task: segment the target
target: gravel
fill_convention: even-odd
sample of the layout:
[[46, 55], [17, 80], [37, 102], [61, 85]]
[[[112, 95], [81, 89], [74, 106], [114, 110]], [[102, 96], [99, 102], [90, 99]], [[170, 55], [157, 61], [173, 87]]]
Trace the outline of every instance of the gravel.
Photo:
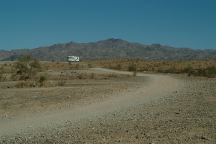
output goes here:
[[99, 116], [95, 119], [88, 119], [82, 120], [76, 123], [67, 120], [64, 125], [52, 127], [53, 128], [46, 128], [27, 133], [18, 134], [13, 136], [7, 136], [1, 137], [0, 142], [2, 144], [36, 144], [34, 143], [43, 144], [108, 144], [112, 143], [125, 144], [129, 143], [134, 144], [179, 144], [183, 143], [190, 144], [204, 144], [202, 143], [212, 144], [216, 144], [216, 79], [190, 78], [177, 78], [185, 84], [182, 88], [156, 100], [130, 107], [124, 110], [112, 112], [102, 116]]

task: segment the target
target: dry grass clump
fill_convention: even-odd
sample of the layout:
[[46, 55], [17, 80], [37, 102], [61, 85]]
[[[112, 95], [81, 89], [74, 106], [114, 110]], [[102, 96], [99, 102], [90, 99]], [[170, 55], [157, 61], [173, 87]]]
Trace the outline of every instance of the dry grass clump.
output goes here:
[[28, 87], [41, 87], [45, 85], [45, 82], [47, 79], [46, 75], [42, 75], [39, 73], [43, 71], [43, 69], [41, 63], [37, 60], [33, 58], [29, 55], [22, 55], [17, 61], [13, 63], [6, 63], [0, 66], [0, 81], [3, 81], [8, 82], [12, 81], [16, 82], [15, 87], [19, 88]]
[[59, 86], [64, 86], [66, 83], [67, 77], [64, 76], [62, 71], [61, 74], [60, 73], [59, 78], [57, 84]]
[[19, 81], [16, 85], [15, 87], [19, 88], [28, 87], [41, 87], [45, 85], [45, 82], [47, 79], [46, 75], [39, 75], [39, 71], [40, 73], [42, 71], [42, 67], [39, 61], [35, 59], [28, 55], [27, 55], [19, 58], [17, 62], [13, 65], [14, 72], [11, 76], [12, 80], [17, 80]]
[[34, 59], [30, 56], [26, 55], [28, 56], [23, 56], [19, 58], [17, 62], [15, 63], [13, 67], [14, 69], [14, 73], [13, 78], [15, 78], [19, 80], [25, 80], [34, 79], [38, 72], [40, 72], [42, 70], [41, 65], [38, 60]]
[[47, 79], [48, 78], [44, 75], [41, 75], [39, 78], [38, 82], [40, 87], [44, 86]]
[[94, 67], [93, 63], [79, 62], [81, 63], [71, 63], [71, 64], [63, 62], [42, 62], [38, 61], [30, 56], [26, 55], [28, 56], [23, 56], [18, 59], [18, 61], [11, 63], [0, 64], [0, 82], [4, 82], [5, 83], [0, 83], [0, 87], [3, 88], [23, 88], [46, 87], [63, 86], [67, 85], [68, 86], [71, 82], [68, 81], [79, 80], [100, 80], [113, 78], [122, 77], [121, 76], [114, 74], [110, 74], [96, 73], [89, 70], [88, 69]]
[[8, 81], [10, 79], [12, 72], [13, 74], [12, 64], [8, 64], [4, 63], [6, 64], [1, 64], [0, 67], [0, 82], [3, 81]]
[[137, 72], [137, 68], [136, 64], [133, 63], [128, 66], [128, 71], [129, 71], [133, 72], [133, 76], [136, 76]]

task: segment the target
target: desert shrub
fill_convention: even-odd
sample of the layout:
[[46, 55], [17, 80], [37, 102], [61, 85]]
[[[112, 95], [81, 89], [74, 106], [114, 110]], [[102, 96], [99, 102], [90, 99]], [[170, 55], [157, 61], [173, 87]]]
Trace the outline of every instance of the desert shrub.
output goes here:
[[95, 73], [91, 73], [90, 78], [91, 79], [95, 79]]
[[120, 70], [122, 69], [122, 65], [120, 64], [118, 64], [114, 66], [113, 69]]
[[15, 75], [19, 77], [17, 78], [20, 80], [25, 80], [32, 79], [40, 70], [41, 72], [41, 66], [39, 62], [35, 59], [34, 59], [30, 56], [22, 56], [22, 58], [21, 56], [15, 64], [14, 67], [15, 71], [16, 69]]
[[76, 69], [79, 69], [81, 67], [79, 66], [81, 65], [77, 64], [75, 66]]
[[89, 63], [88, 66], [88, 68], [93, 68], [93, 65]]
[[208, 67], [206, 69], [206, 76], [209, 77], [215, 77], [216, 73], [216, 67], [212, 66]]
[[201, 76], [203, 76], [211, 78], [215, 77], [216, 73], [216, 67], [212, 66], [210, 66], [204, 69], [198, 69], [196, 75]]
[[137, 66], [134, 64], [130, 64], [128, 67], [128, 71], [129, 71], [133, 72], [133, 76], [136, 76], [137, 72]]
[[44, 86], [45, 82], [47, 79], [48, 78], [44, 75], [41, 75], [39, 78], [38, 82], [40, 87]]
[[36, 87], [37, 85], [38, 84], [34, 81], [20, 81], [14, 86], [17, 88], [21, 88], [32, 87]]
[[170, 67], [163, 72], [167, 73], [179, 73], [176, 68], [172, 66], [173, 67]]
[[189, 65], [181, 71], [183, 73], [187, 73], [189, 77], [190, 76], [191, 76], [193, 72], [193, 69], [191, 65]]
[[79, 73], [77, 77], [79, 79], [85, 79], [86, 78], [86, 74], [82, 73]]
[[0, 81], [2, 81], [3, 74], [4, 72], [3, 73], [3, 68], [4, 67], [0, 66]]
[[137, 71], [137, 68], [135, 64], [130, 64], [128, 67], [128, 71]]
[[57, 84], [59, 86], [64, 86], [66, 83], [66, 78], [65, 80], [64, 76], [62, 71], [61, 74], [60, 73], [59, 78]]
[[2, 65], [0, 68], [0, 81], [5, 81], [6, 79], [6, 75], [4, 69], [4, 67]]
[[214, 66], [209, 66], [205, 68], [201, 68], [195, 69], [191, 68], [183, 71], [188, 73], [188, 76], [194, 75], [192, 76], [202, 76], [210, 78], [212, 78], [216, 76], [216, 67]]
[[66, 81], [62, 79], [58, 81], [57, 85], [60, 86], [64, 86], [66, 83]]
[[147, 71], [165, 73], [181, 73], [188, 74], [188, 76], [192, 76], [190, 75], [196, 76], [215, 77], [216, 77], [215, 71], [216, 67], [216, 61], [211, 60], [207, 61], [202, 60], [194, 61], [183, 61], [185, 60], [179, 61], [168, 61], [147, 60], [143, 60], [125, 59], [115, 59], [113, 60], [108, 60], [92, 61], [94, 62], [93, 64], [97, 66], [102, 67], [114, 69], [119, 69], [118, 64], [121, 65], [121, 70], [135, 71], [133, 70], [136, 69], [138, 70], [136, 71]]
[[36, 70], [41, 71], [42, 69], [41, 65], [38, 60], [34, 59], [30, 62], [30, 64], [31, 68], [38, 69]]

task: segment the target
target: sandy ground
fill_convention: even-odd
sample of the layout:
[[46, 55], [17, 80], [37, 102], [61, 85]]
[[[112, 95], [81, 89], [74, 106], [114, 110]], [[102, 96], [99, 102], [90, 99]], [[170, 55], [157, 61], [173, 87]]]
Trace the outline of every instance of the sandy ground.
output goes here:
[[[89, 103], [80, 103], [75, 106], [59, 110], [36, 113], [33, 115], [27, 115], [21, 117], [17, 116], [4, 120], [0, 120], [0, 134], [1, 138], [0, 143], [75, 143], [138, 143], [165, 143], [208, 143], [212, 144], [216, 143], [216, 88], [216, 79], [189, 78], [155, 74], [145, 74], [139, 73], [136, 79], [138, 79], [136, 86], [131, 86], [126, 90], [112, 93], [104, 99]], [[126, 72], [120, 72], [103, 69], [93, 69], [98, 71], [124, 73], [129, 74]]]

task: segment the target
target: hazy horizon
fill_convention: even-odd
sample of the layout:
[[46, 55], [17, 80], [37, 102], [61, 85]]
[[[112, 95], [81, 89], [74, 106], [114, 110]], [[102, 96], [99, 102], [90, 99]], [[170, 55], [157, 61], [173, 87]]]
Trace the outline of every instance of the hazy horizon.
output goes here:
[[131, 42], [137, 42], [143, 44], [151, 44], [158, 43], [163, 45], [167, 45], [179, 48], [208, 49], [216, 49], [215, 36], [216, 38], [216, 8], [215, 10], [216, 1], [212, 0], [205, 1], [201, 0], [166, 0], [160, 1], [154, 0], [150, 1], [146, 0], [138, 0], [134, 1], [130, 0], [93, 0], [89, 1], [85, 0], [39, 0], [35, 1], [31, 0], [22, 0], [18, 1], [10, 0], [2, 0], [0, 3], [0, 17], [1, 21], [0, 26], [0, 49], [3, 50], [19, 49], [24, 48], [34, 48], [73, 41], [76, 42], [93, 42], [110, 38], [119, 38]]

